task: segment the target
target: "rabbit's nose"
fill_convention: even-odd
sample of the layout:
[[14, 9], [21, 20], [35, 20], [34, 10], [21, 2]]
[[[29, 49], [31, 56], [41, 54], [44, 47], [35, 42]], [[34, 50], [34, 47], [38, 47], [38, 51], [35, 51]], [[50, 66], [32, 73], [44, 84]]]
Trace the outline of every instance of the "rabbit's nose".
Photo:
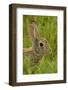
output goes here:
[[43, 45], [43, 43], [40, 43], [41, 48]]

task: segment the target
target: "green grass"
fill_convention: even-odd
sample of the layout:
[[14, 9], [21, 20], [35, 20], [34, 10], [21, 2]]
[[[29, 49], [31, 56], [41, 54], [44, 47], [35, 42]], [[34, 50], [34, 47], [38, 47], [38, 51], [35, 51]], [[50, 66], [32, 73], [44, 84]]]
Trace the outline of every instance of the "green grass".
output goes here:
[[36, 23], [37, 21], [38, 26], [38, 30], [40, 34], [40, 36], [47, 39], [51, 48], [52, 48], [52, 55], [47, 55], [45, 58], [45, 56], [41, 59], [39, 64], [36, 65], [36, 69], [35, 67], [33, 68], [30, 66], [30, 59], [28, 54], [26, 54], [28, 53], [24, 54], [23, 67], [23, 73], [26, 74], [32, 74], [33, 69], [34, 71], [34, 74], [38, 74], [53, 73], [57, 73], [57, 17], [55, 16], [32, 16], [24, 15], [23, 18], [23, 38], [24, 38], [23, 42], [23, 46], [26, 48], [31, 47], [32, 46], [31, 41], [28, 34], [28, 28], [30, 23], [32, 19], [35, 19]]

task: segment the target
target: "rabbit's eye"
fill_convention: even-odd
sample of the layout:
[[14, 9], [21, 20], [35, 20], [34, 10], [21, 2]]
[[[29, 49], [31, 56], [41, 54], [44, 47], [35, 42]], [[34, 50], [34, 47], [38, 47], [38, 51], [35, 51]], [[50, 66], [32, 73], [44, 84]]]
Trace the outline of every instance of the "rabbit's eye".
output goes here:
[[40, 43], [41, 48], [43, 45], [43, 43]]

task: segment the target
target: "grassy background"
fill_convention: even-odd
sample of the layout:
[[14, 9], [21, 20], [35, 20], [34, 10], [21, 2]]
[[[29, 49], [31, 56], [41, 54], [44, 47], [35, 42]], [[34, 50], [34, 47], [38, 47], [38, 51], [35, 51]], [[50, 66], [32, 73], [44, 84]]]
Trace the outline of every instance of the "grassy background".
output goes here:
[[[32, 19], [36, 19], [34, 20], [36, 21], [38, 25], [38, 29], [41, 36], [42, 37], [47, 39], [51, 48], [52, 48], [52, 56], [50, 55], [45, 56], [47, 57], [43, 57], [39, 65], [37, 63], [37, 68], [35, 69], [34, 67], [34, 72], [35, 70], [34, 74], [38, 74], [51, 73], [57, 73], [57, 17], [55, 16], [32, 16], [24, 15], [23, 18], [23, 38], [24, 36], [23, 45], [26, 49], [27, 48], [32, 46], [31, 43], [28, 33], [28, 28], [30, 23]], [[30, 65], [30, 59], [28, 54], [24, 54], [23, 67], [23, 73], [26, 74], [32, 74], [32, 69], [33, 69]]]

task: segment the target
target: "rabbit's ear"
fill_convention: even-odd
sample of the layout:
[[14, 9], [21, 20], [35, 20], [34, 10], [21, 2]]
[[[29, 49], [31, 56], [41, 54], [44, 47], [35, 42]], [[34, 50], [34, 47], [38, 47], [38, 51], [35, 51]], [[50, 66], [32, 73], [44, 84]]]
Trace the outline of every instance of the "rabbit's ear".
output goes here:
[[38, 28], [36, 23], [34, 22], [33, 22], [29, 25], [29, 29], [28, 32], [31, 39], [33, 40], [39, 37]]

